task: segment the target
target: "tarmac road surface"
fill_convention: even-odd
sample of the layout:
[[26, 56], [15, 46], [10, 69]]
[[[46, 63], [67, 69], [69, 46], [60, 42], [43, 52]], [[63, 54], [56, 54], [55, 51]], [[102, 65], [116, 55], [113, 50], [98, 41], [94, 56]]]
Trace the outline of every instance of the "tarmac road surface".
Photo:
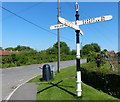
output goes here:
[[[46, 63], [43, 64], [38, 64], [28, 65], [16, 67], [4, 68], [2, 70], [2, 82], [1, 81], [0, 79], [0, 83], [2, 83], [2, 86], [1, 88], [0, 86], [0, 92], [2, 89], [2, 100], [6, 100], [7, 98], [10, 94], [11, 93], [20, 85], [23, 83], [24, 83], [34, 77], [38, 75], [42, 74], [42, 69], [38, 68], [40, 67], [44, 67], [42, 66]], [[76, 64], [76, 61], [75, 60], [71, 60], [69, 61], [61, 61], [60, 64], [60, 69], [70, 66], [72, 66]], [[48, 64], [57, 66], [57, 62], [53, 62], [51, 63], [47, 63]], [[86, 61], [86, 59], [81, 59], [81, 63], [87, 62]], [[0, 75], [1, 77], [1, 72]]]

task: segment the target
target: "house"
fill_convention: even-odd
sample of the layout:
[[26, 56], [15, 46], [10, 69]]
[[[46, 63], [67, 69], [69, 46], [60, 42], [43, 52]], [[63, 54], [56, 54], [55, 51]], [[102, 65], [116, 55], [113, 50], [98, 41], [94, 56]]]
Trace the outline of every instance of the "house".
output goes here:
[[0, 50], [0, 56], [7, 56], [13, 54], [17, 54], [22, 52], [19, 51], [10, 51], [4, 50]]
[[106, 55], [109, 56], [114, 56], [115, 54], [115, 52], [113, 51], [106, 51]]

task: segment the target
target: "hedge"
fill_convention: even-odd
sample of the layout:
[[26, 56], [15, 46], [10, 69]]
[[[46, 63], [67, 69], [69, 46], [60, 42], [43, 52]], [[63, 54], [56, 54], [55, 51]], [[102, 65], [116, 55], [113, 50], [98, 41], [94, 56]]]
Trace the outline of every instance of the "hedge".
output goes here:
[[[2, 64], [0, 68], [2, 67], [3, 68], [12, 67], [26, 65], [34, 64], [38, 64], [50, 62], [54, 62], [57, 61], [57, 55], [53, 54], [48, 54], [50, 55], [46, 54], [42, 54], [37, 52], [36, 54], [36, 52], [32, 53], [34, 52], [31, 52], [27, 53], [14, 54], [7, 56], [3, 56], [2, 59], [2, 63], [0, 64]], [[75, 60], [75, 55], [61, 55], [61, 61], [70, 60]]]
[[113, 73], [109, 71], [108, 72], [108, 73], [103, 71], [103, 72], [99, 70], [99, 69], [95, 71], [93, 67], [93, 69], [92, 71], [90, 67], [91, 67], [93, 66], [89, 66], [89, 68], [87, 68], [90, 63], [86, 63], [86, 65], [84, 65], [81, 67], [82, 77], [82, 81], [87, 84], [93, 87], [106, 93], [115, 97], [120, 98], [120, 75]]

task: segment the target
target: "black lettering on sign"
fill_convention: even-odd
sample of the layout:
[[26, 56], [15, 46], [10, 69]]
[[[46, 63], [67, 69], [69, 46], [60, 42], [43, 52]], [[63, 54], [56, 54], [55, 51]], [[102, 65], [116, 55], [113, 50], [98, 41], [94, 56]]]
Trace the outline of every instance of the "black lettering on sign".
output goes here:
[[87, 24], [87, 20], [85, 20], [85, 24]]
[[86, 23], [89, 23], [89, 19], [88, 20], [87, 18]]
[[85, 24], [84, 21], [83, 19], [83, 24]]
[[93, 18], [91, 18], [91, 23], [93, 23]]
[[97, 18], [96, 21], [97, 22], [98, 22]]
[[91, 18], [90, 21], [91, 24], [93, 22]]
[[105, 17], [103, 17], [105, 16], [101, 17], [101, 21], [105, 21]]
[[83, 21], [85, 25], [85, 20], [83, 20]]
[[91, 23], [91, 20], [89, 18], [89, 23]]
[[88, 21], [84, 20], [85, 24], [87, 24], [87, 22]]
[[89, 23], [89, 19], [87, 19], [87, 23]]
[[95, 22], [95, 18], [93, 18], [93, 24]]
[[94, 23], [93, 18], [92, 19], [92, 23]]

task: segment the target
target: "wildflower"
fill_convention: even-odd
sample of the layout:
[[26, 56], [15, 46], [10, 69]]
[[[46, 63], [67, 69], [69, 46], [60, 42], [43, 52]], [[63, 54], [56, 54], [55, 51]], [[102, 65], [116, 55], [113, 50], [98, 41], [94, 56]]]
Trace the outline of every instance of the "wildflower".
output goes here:
[[101, 61], [101, 59], [96, 59], [96, 61]]
[[102, 57], [104, 57], [104, 54], [101, 54]]
[[104, 54], [100, 53], [98, 53], [98, 56], [100, 56], [104, 57]]

